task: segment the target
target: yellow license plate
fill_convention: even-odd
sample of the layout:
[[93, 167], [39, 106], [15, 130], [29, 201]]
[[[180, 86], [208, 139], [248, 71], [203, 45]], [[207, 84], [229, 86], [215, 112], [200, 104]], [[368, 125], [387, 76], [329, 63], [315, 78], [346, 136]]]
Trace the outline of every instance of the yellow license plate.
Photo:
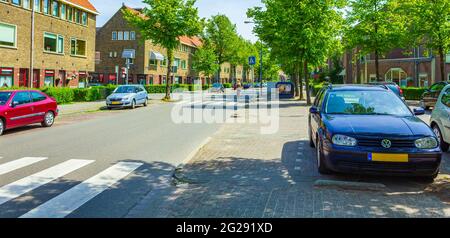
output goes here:
[[374, 153], [369, 153], [368, 157], [369, 161], [380, 162], [398, 162], [405, 163], [409, 162], [409, 155], [407, 154], [392, 154]]
[[110, 104], [116, 105], [123, 104], [120, 102], [113, 102]]

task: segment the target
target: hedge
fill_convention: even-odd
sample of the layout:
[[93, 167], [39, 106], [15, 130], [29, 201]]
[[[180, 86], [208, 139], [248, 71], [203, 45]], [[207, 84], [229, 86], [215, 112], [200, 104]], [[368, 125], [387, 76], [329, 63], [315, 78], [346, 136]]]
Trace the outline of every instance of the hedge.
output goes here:
[[409, 87], [407, 88], [402, 88], [404, 97], [407, 99], [405, 100], [420, 100], [423, 93], [424, 93], [426, 89], [424, 88]]
[[[65, 104], [75, 102], [88, 102], [101, 100], [105, 99], [109, 95], [117, 88], [117, 85], [109, 85], [105, 86], [97, 86], [89, 88], [66, 88], [50, 87], [46, 88], [36, 89], [34, 90], [40, 90], [49, 96], [53, 98], [60, 104]], [[149, 94], [160, 93], [166, 93], [166, 85], [146, 85], [144, 86]], [[196, 85], [188, 84], [176, 84], [171, 86], [171, 93], [176, 89], [180, 89], [188, 91], [194, 91]], [[0, 88], [0, 90], [11, 90], [28, 89], [30, 88], [18, 87], [12, 87], [10, 88]], [[210, 89], [210, 85], [202, 85], [202, 90]]]

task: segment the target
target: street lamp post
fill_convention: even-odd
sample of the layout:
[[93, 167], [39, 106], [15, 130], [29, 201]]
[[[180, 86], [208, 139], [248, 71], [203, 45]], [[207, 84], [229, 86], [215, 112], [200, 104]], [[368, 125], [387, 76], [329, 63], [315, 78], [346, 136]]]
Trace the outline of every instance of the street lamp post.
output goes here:
[[[260, 73], [259, 77], [260, 89], [260, 94], [262, 94], [262, 85], [263, 69], [263, 46], [262, 41], [260, 41], [261, 45], [260, 52]], [[255, 22], [251, 21], [246, 21], [243, 23], [248, 24], [255, 24]]]

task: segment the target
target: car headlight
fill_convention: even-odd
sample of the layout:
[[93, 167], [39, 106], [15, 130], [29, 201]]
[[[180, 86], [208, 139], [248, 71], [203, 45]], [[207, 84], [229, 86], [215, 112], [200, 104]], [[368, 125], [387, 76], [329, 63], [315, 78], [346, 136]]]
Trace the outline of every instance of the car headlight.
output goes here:
[[357, 140], [354, 138], [348, 136], [342, 135], [337, 134], [332, 137], [332, 140], [333, 144], [343, 146], [356, 146], [357, 144]]
[[122, 98], [122, 101], [129, 101], [131, 99], [128, 97], [124, 97], [126, 98]]
[[425, 138], [417, 139], [415, 142], [415, 146], [420, 149], [433, 149], [438, 147], [438, 141], [433, 137], [427, 137]]

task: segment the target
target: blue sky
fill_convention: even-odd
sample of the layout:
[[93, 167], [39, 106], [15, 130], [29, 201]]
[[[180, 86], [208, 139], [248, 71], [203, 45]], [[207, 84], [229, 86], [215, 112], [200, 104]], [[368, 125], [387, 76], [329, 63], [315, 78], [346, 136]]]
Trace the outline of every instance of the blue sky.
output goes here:
[[[208, 18], [219, 13], [227, 15], [232, 22], [236, 24], [238, 33], [245, 38], [254, 42], [258, 39], [252, 32], [253, 24], [244, 24], [244, 21], [248, 20], [246, 16], [246, 12], [248, 8], [256, 6], [262, 6], [261, 0], [197, 0], [196, 4], [199, 10], [200, 17]], [[101, 26], [119, 9], [123, 2], [130, 7], [143, 7], [142, 0], [94, 0], [90, 0], [93, 5], [97, 8], [101, 15], [97, 19], [97, 25]]]

